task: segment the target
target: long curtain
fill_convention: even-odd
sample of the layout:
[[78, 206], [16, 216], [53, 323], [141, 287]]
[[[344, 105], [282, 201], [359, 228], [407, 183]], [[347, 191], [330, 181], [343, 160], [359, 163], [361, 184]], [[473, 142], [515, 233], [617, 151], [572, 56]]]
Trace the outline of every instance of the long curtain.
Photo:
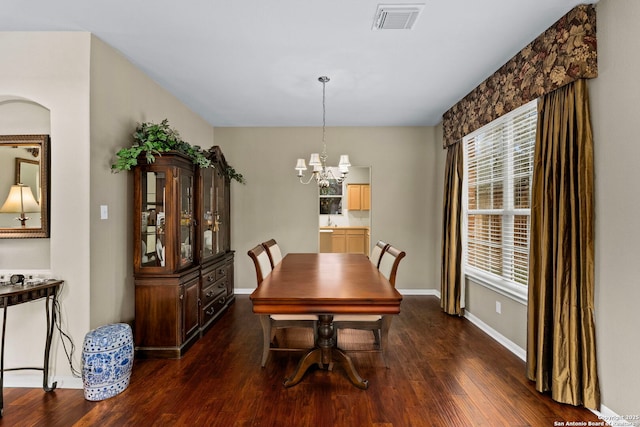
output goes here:
[[463, 164], [462, 141], [447, 148], [443, 202], [442, 247], [441, 282], [441, 306], [444, 312], [454, 315], [462, 315], [462, 306], [461, 302], [462, 294], [462, 244], [461, 237]]
[[541, 392], [550, 392], [553, 400], [574, 405], [582, 405], [597, 410], [600, 406], [600, 394], [597, 373], [594, 310], [594, 262], [593, 145], [586, 80], [578, 80], [544, 96], [540, 102], [532, 188], [532, 194], [527, 346], [527, 377], [536, 382], [536, 389]]

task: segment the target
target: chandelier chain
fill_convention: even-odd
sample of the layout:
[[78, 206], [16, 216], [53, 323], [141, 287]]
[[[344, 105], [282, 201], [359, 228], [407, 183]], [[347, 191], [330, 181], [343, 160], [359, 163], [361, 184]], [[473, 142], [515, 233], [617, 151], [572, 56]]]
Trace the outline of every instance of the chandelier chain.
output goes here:
[[328, 80], [328, 78], [321, 78], [321, 81], [323, 85], [323, 104], [322, 102], [323, 110], [323, 122], [322, 133], [323, 149], [323, 153], [326, 154], [326, 142], [325, 137], [326, 129], [326, 93], [325, 91], [326, 87], [326, 83]]
[[337, 169], [339, 169], [339, 176], [334, 175], [331, 167], [327, 166], [327, 160], [328, 158], [326, 144], [326, 84], [330, 79], [326, 76], [322, 76], [317, 79], [323, 84], [322, 93], [322, 108], [323, 112], [322, 121], [322, 136], [323, 150], [321, 154], [316, 153], [312, 153], [309, 163], [313, 168], [311, 177], [306, 181], [303, 180], [304, 176], [304, 172], [307, 168], [304, 159], [298, 158], [295, 170], [298, 171], [297, 175], [301, 183], [308, 184], [314, 179], [320, 188], [326, 188], [330, 186], [332, 181], [340, 184], [344, 181], [349, 170], [350, 165], [348, 155], [341, 155]]

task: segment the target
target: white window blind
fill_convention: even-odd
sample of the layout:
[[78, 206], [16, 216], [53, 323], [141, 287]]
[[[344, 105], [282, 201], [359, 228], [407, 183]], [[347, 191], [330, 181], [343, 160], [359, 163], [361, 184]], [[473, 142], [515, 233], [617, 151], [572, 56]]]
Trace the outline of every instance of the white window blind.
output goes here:
[[528, 278], [528, 264], [530, 217], [530, 202], [537, 115], [536, 101], [532, 101], [487, 125], [464, 138], [465, 150], [465, 181], [466, 239], [465, 252], [466, 266], [526, 286]]

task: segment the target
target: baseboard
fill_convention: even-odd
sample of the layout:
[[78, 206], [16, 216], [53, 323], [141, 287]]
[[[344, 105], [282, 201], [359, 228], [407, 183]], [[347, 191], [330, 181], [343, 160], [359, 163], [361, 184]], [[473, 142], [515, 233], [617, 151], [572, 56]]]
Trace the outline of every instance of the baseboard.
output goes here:
[[637, 427], [637, 421], [634, 423], [629, 421], [623, 416], [619, 415], [604, 405], [601, 405], [601, 409], [600, 412], [594, 410], [590, 410], [602, 420], [606, 422], [611, 426], [622, 427]]
[[[475, 316], [471, 313], [465, 312], [464, 317], [479, 328], [484, 332], [524, 361], [526, 361], [526, 351], [508, 339]], [[620, 416], [602, 404], [600, 411], [588, 408], [588, 409], [602, 420], [611, 423], [612, 426], [635, 426], [635, 424], [631, 424], [627, 422]]]
[[484, 332], [520, 358], [521, 360], [526, 361], [526, 351], [511, 341], [468, 311], [465, 311], [464, 317], [479, 328]]
[[433, 289], [417, 289], [410, 288], [406, 289], [398, 289], [398, 290], [402, 295], [413, 296], [435, 296], [439, 298], [440, 298], [440, 294], [439, 290]]
[[[30, 374], [21, 373], [5, 372], [4, 377], [4, 388], [43, 388], [43, 377], [42, 373], [36, 373]], [[57, 382], [57, 388], [66, 389], [83, 389], [83, 384], [82, 379], [71, 376], [50, 376], [50, 386], [53, 382]]]

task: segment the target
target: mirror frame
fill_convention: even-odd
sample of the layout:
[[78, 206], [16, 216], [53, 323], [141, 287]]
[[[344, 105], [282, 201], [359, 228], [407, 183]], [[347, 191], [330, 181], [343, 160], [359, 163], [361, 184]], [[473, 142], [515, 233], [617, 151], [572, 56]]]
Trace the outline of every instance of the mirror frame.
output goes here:
[[[50, 227], [49, 206], [50, 202], [49, 181], [49, 135], [0, 135], [0, 146], [4, 146], [8, 145], [16, 147], [25, 146], [34, 146], [36, 145], [40, 147], [40, 178], [41, 204], [41, 222], [39, 227], [16, 228], [0, 227], [0, 238], [48, 238], [50, 234]], [[18, 171], [14, 171], [13, 176], [17, 178]], [[16, 160], [16, 166], [19, 161]]]

